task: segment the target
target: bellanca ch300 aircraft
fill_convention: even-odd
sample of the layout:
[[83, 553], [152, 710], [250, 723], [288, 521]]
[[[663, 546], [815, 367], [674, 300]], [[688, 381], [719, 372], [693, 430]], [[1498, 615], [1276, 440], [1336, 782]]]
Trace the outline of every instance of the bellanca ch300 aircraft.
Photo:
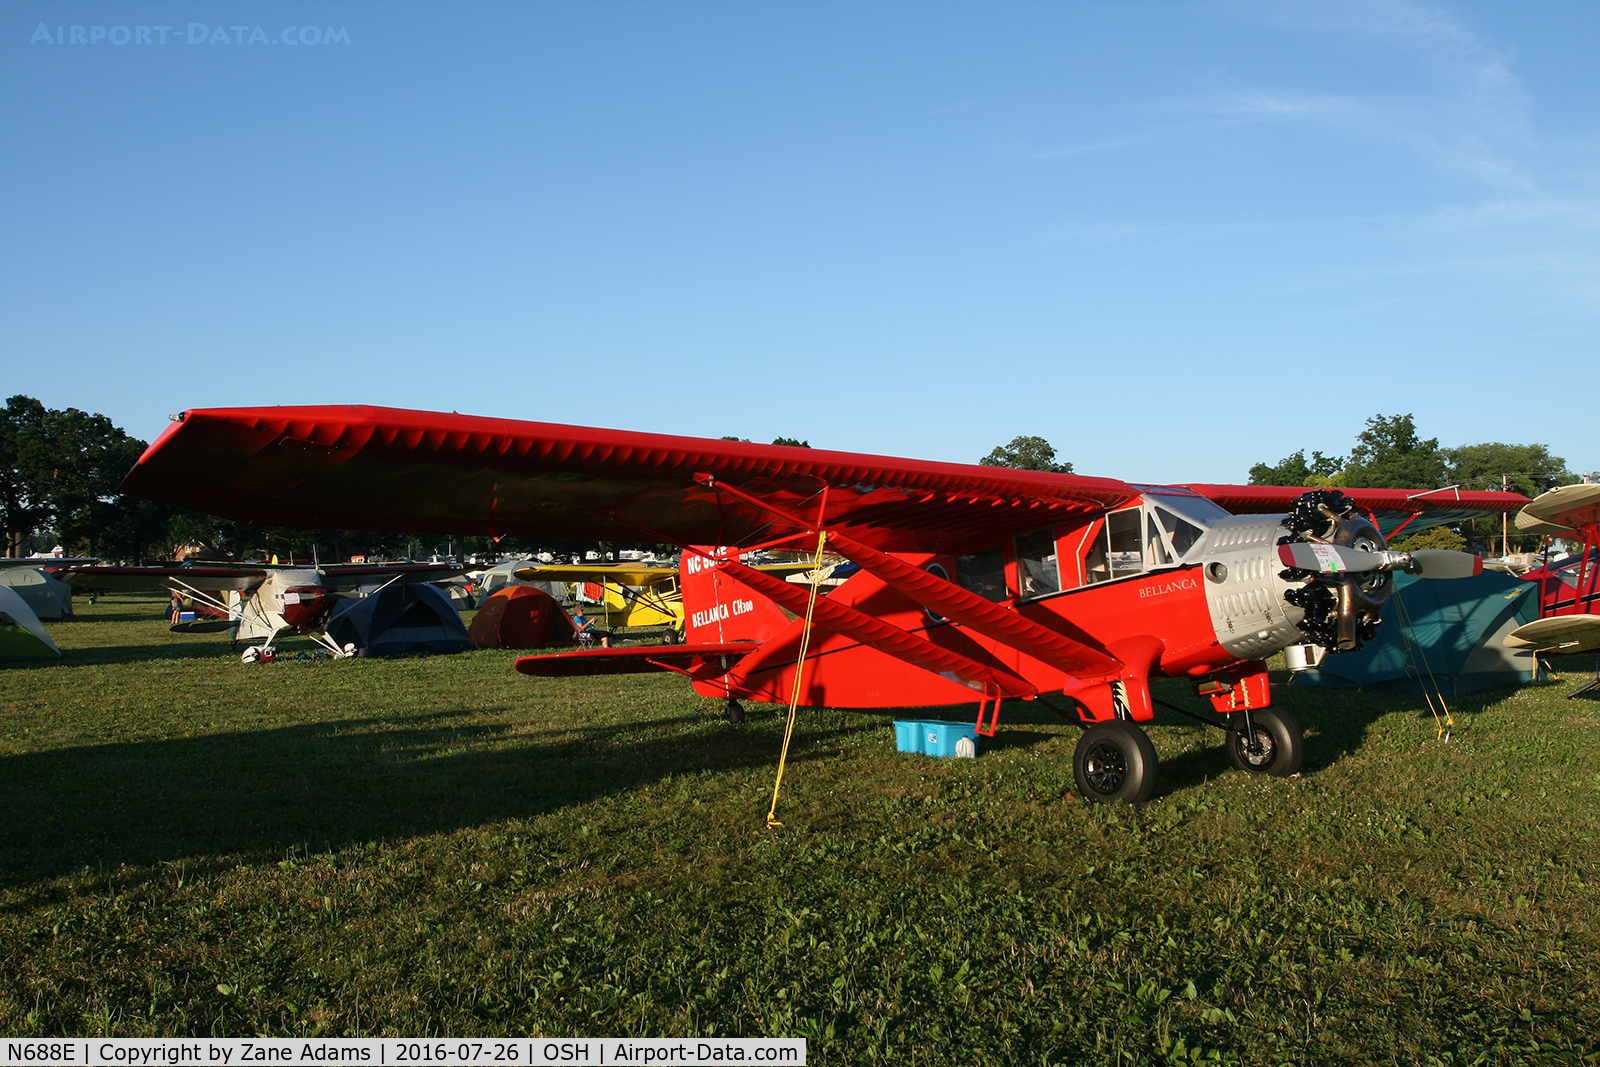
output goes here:
[[[664, 542], [680, 546], [686, 643], [523, 657], [516, 669], [538, 677], [667, 670], [686, 675], [700, 694], [728, 700], [730, 718], [741, 718], [740, 699], [862, 708], [976, 704], [979, 733], [992, 736], [1004, 698], [1042, 699], [1084, 729], [1073, 758], [1076, 783], [1089, 800], [1142, 802], [1152, 794], [1157, 770], [1154, 750], [1139, 724], [1153, 719], [1152, 675], [1188, 679], [1226, 731], [1228, 759], [1245, 772], [1290, 775], [1302, 764], [1301, 728], [1272, 704], [1265, 659], [1295, 645], [1302, 656], [1353, 649], [1372, 637], [1397, 569], [1432, 577], [1470, 576], [1482, 563], [1464, 552], [1388, 552], [1384, 533], [1516, 510], [1528, 501], [1512, 493], [1207, 485], [1149, 486], [1102, 478], [394, 409], [353, 406], [191, 410], [176, 417], [121, 484], [124, 492], [249, 523], [289, 526]], [[822, 545], [860, 567], [826, 596], [751, 568], [740, 557], [760, 549], [817, 549]]]

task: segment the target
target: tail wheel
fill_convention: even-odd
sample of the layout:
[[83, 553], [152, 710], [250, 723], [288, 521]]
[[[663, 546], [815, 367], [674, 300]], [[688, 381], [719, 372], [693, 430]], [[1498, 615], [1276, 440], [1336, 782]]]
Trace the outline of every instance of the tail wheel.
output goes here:
[[1269, 707], [1253, 711], [1252, 716], [1256, 744], [1253, 752], [1245, 736], [1244, 716], [1237, 712], [1231, 717], [1225, 744], [1228, 759], [1234, 767], [1248, 773], [1287, 777], [1299, 772], [1303, 762], [1304, 741], [1300, 725], [1291, 714]]
[[1079, 740], [1074, 755], [1074, 774], [1079, 791], [1092, 802], [1103, 803], [1121, 801], [1131, 804], [1145, 803], [1153, 794], [1157, 779], [1157, 759], [1153, 746], [1145, 733], [1131, 722], [1113, 721], [1098, 724], [1086, 730]]

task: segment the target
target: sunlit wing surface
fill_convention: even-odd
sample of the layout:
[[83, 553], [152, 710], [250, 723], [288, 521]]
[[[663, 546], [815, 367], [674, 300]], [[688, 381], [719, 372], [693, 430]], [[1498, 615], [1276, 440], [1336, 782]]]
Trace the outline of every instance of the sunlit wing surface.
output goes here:
[[1519, 627], [1504, 639], [1506, 647], [1516, 649], [1530, 649], [1568, 654], [1592, 651], [1600, 648], [1600, 615], [1567, 615], [1543, 618]]
[[1117, 480], [385, 408], [351, 406], [191, 410], [152, 444], [121, 485], [125, 492], [253, 524], [634, 541], [668, 538], [699, 544], [746, 544], [796, 531], [767, 512], [705, 482], [707, 476], [783, 509], [826, 523], [882, 550], [953, 551], [1132, 500], [1136, 490]]
[[[1363, 509], [1372, 512], [1384, 537], [1392, 536], [1401, 525], [1408, 535], [1437, 526], [1516, 511], [1528, 502], [1521, 494], [1493, 491], [1468, 491], [1453, 489], [1424, 492], [1402, 489], [1353, 488], [1340, 486], [1338, 490]], [[1306, 487], [1200, 484], [1188, 484], [1177, 488], [1193, 491], [1235, 514], [1274, 514], [1288, 511], [1296, 499], [1310, 490]]]
[[1524, 531], [1559, 536], [1563, 532], [1600, 526], [1600, 483], [1561, 486], [1542, 494], [1527, 505], [1517, 517], [1516, 525]]
[[62, 573], [59, 578], [77, 587], [108, 591], [150, 590], [167, 588], [174, 580], [195, 589], [248, 591], [260, 586], [270, 572], [264, 568], [214, 566], [182, 567], [133, 567], [75, 567]]

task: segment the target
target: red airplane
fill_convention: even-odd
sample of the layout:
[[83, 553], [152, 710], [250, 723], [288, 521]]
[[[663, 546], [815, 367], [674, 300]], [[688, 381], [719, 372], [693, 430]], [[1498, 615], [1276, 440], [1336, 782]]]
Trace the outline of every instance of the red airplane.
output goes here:
[[1538, 496], [1517, 515], [1515, 522], [1519, 529], [1548, 538], [1554, 536], [1570, 542], [1582, 538], [1584, 548], [1576, 558], [1528, 572], [1523, 577], [1540, 583], [1540, 618], [1519, 628], [1505, 638], [1507, 647], [1568, 655], [1600, 649], [1600, 615], [1595, 612], [1600, 596], [1600, 484], [1577, 484], [1558, 487]]
[[[670, 670], [689, 676], [698, 692], [727, 699], [734, 719], [742, 699], [786, 702], [800, 672], [800, 703], [810, 706], [874, 707], [977, 704], [978, 731], [992, 737], [1003, 698], [1042, 699], [1085, 729], [1074, 756], [1075, 780], [1090, 800], [1143, 802], [1155, 785], [1155, 752], [1138, 724], [1154, 718], [1151, 675], [1186, 678], [1222, 717], [1230, 762], [1251, 773], [1294, 774], [1303, 759], [1299, 724], [1272, 704], [1265, 659], [1293, 644], [1348, 650], [1372, 636], [1396, 569], [1445, 576], [1473, 573], [1481, 563], [1464, 553], [1388, 553], [1381, 530], [1512, 511], [1527, 499], [1511, 493], [1215, 486], [1143, 486], [1100, 478], [370, 407], [189, 410], [152, 445], [121, 485], [125, 492], [254, 524], [665, 542], [681, 546], [687, 644], [526, 656], [516, 669], [543, 676]], [[825, 597], [751, 568], [740, 557], [757, 549], [816, 549], [820, 541], [860, 569]], [[817, 632], [801, 662], [807, 616]]]

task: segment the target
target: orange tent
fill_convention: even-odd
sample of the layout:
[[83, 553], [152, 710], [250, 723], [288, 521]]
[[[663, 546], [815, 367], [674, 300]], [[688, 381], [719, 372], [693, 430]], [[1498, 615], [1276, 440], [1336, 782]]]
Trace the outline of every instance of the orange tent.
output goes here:
[[482, 604], [467, 634], [475, 646], [529, 649], [552, 644], [568, 644], [576, 641], [576, 632], [570, 618], [553, 597], [532, 585], [505, 586], [491, 595]]

